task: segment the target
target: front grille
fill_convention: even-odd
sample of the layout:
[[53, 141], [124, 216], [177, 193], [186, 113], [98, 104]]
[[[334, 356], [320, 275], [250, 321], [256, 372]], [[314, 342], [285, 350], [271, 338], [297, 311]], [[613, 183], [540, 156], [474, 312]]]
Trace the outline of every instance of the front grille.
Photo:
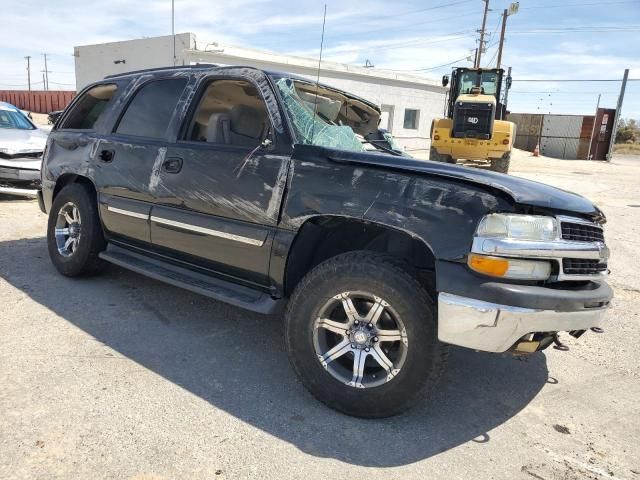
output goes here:
[[590, 242], [600, 242], [604, 243], [604, 236], [602, 228], [594, 225], [589, 225], [578, 223], [574, 223], [562, 222], [561, 225], [562, 235], [562, 239], [571, 241]]
[[598, 260], [586, 259], [582, 259], [564, 258], [562, 261], [564, 274], [569, 275], [590, 275], [602, 273], [607, 271], [607, 263], [602, 263]]
[[453, 138], [467, 138], [490, 139], [492, 130], [493, 118], [493, 107], [488, 104], [462, 103], [457, 103], [454, 111]]

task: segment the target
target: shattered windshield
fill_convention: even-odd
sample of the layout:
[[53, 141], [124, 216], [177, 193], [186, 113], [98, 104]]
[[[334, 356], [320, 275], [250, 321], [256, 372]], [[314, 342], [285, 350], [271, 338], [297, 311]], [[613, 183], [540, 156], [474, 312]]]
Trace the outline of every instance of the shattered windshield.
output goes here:
[[322, 146], [357, 152], [363, 152], [364, 148], [359, 138], [349, 126], [339, 124], [336, 120], [343, 106], [342, 101], [324, 96], [314, 96], [295, 87], [298, 82], [288, 78], [277, 79], [276, 85], [282, 97], [286, 111], [294, 130], [298, 143]]

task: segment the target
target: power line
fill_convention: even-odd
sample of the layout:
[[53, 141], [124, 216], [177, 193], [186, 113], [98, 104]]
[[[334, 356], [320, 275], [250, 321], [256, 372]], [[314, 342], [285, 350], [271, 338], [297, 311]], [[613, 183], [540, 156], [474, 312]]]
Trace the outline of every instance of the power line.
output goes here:
[[379, 50], [385, 50], [405, 47], [426, 45], [436, 43], [446, 42], [457, 39], [470, 37], [468, 36], [474, 31], [468, 30], [466, 31], [454, 32], [447, 34], [443, 34], [443, 36], [448, 38], [440, 38], [436, 40], [415, 40], [373, 47], [365, 47], [353, 49], [336, 51], [331, 55], [326, 56], [327, 58], [345, 53], [350, 53], [359, 52], [368, 48]]
[[621, 1], [605, 2], [599, 2], [577, 3], [570, 3], [559, 5], [537, 5], [525, 7], [520, 7], [520, 10], [539, 9], [562, 8], [576, 6], [596, 6], [605, 7], [611, 5], [618, 4], [622, 4], [637, 3], [637, 0], [619, 0]]
[[[516, 82], [621, 82], [621, 79], [524, 79], [514, 78], [513, 81]], [[629, 78], [628, 80], [629, 82], [634, 81], [640, 81], [640, 78], [634, 79]]]
[[[457, 19], [462, 17], [475, 16], [477, 13], [469, 13], [465, 14], [438, 18], [432, 19], [411, 24], [406, 24], [402, 25], [403, 32], [408, 28], [426, 25], [434, 23], [439, 23], [446, 20]], [[389, 26], [379, 29], [370, 30], [354, 32], [349, 33], [345, 34], [341, 32], [336, 32], [339, 37], [349, 37], [368, 34], [372, 33], [383, 32], [389, 32]]]
[[429, 7], [421, 9], [405, 12], [395, 14], [391, 15], [386, 15], [384, 18], [386, 19], [406, 15], [424, 12], [424, 11], [428, 11], [452, 6], [467, 3], [474, 1], [475, 0], [459, 0], [459, 1], [442, 4]]
[[417, 69], [384, 69], [389, 70], [396, 72], [421, 72], [433, 70], [447, 66], [449, 66], [462, 61], [469, 59], [470, 55], [455, 60], [451, 62], [436, 66]]

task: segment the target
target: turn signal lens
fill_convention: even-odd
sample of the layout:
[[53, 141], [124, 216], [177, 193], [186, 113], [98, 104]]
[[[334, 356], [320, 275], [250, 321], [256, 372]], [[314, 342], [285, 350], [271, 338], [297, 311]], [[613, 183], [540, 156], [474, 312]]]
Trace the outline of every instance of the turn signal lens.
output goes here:
[[471, 269], [477, 272], [491, 276], [524, 280], [547, 280], [551, 274], [551, 264], [546, 261], [538, 261], [519, 259], [495, 257], [475, 254], [470, 254], [468, 260], [468, 264]]
[[469, 256], [468, 265], [475, 271], [493, 276], [498, 276], [503, 277], [509, 268], [509, 261], [503, 258], [484, 256], [473, 254]]
[[506, 138], [502, 140], [502, 144], [504, 145], [508, 145], [509, 143], [509, 139]]

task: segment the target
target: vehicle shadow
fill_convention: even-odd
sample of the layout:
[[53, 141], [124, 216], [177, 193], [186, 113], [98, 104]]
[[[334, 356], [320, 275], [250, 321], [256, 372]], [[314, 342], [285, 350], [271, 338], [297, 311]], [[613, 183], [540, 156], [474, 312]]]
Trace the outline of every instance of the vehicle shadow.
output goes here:
[[452, 349], [449, 368], [436, 395], [404, 415], [384, 420], [363, 420], [341, 415], [316, 401], [297, 380], [287, 360], [282, 337], [282, 318], [253, 314], [113, 267], [99, 277], [78, 280], [61, 277], [49, 262], [44, 238], [0, 242], [0, 276], [33, 299], [121, 354], [236, 417], [312, 455], [364, 466], [387, 467], [409, 464], [429, 457], [471, 440], [479, 442], [491, 442], [490, 431], [515, 415], [528, 404], [549, 379], [545, 356], [541, 353], [524, 358], [477, 353], [463, 349]]

